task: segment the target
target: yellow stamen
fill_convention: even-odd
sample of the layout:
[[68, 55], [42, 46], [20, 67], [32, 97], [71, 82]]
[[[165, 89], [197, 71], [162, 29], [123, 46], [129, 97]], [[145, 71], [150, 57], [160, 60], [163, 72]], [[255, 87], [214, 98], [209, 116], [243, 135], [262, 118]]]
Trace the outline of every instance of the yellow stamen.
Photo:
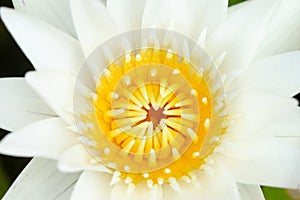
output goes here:
[[121, 58], [120, 66], [113, 62], [107, 68], [99, 80], [96, 90], [96, 97], [93, 101], [95, 107], [94, 112], [83, 118], [96, 126], [92, 129], [86, 130], [85, 135], [96, 142], [94, 149], [104, 153], [99, 155], [99, 159], [110, 168], [115, 170], [112, 185], [120, 179], [124, 179], [131, 188], [141, 180], [146, 179], [149, 187], [167, 182], [180, 191], [177, 182], [181, 178], [190, 182], [196, 181], [190, 175], [193, 169], [198, 169], [205, 162], [200, 153], [202, 147], [211, 125], [212, 107], [211, 95], [206, 83], [191, 64], [170, 50], [145, 48], [137, 52], [128, 53]]

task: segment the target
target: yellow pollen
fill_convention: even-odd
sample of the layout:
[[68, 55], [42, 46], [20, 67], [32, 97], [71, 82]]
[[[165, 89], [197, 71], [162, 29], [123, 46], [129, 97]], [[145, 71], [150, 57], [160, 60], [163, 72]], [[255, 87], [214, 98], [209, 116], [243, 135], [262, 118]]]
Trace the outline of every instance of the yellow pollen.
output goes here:
[[192, 171], [198, 169], [206, 163], [200, 152], [206, 139], [212, 116], [212, 99], [210, 91], [204, 80], [194, 66], [170, 50], [146, 48], [139, 51], [125, 54], [120, 60], [110, 64], [99, 79], [96, 90], [97, 97], [94, 101], [94, 112], [84, 118], [95, 125], [94, 129], [84, 132], [87, 136], [96, 142], [94, 148], [99, 154], [98, 159], [104, 164], [115, 172], [112, 184], [122, 179], [130, 184], [136, 184], [145, 178], [149, 187], [167, 182], [179, 190], [176, 180], [182, 179], [192, 182]]

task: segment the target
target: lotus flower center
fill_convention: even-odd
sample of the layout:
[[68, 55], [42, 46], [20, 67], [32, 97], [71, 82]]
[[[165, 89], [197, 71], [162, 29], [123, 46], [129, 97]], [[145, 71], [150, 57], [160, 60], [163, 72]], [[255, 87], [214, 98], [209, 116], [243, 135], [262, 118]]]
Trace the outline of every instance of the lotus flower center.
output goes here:
[[100, 162], [115, 172], [111, 184], [123, 179], [128, 184], [136, 184], [144, 180], [150, 185], [166, 182], [174, 185], [177, 179], [183, 178], [193, 180], [193, 170], [198, 169], [208, 161], [206, 159], [212, 148], [206, 141], [211, 124], [213, 110], [211, 93], [204, 79], [197, 69], [184, 58], [172, 51], [152, 48], [147, 48], [128, 53], [113, 62], [105, 69], [98, 82], [96, 89], [96, 95], [93, 100], [94, 110], [90, 115], [85, 115], [86, 120], [97, 125], [92, 129], [87, 130], [84, 134], [94, 142], [91, 150]]

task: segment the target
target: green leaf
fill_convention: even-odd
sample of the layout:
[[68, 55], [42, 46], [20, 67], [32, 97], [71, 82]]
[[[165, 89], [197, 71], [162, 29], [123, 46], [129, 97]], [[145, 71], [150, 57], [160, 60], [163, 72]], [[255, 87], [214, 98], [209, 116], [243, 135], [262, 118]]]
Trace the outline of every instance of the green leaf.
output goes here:
[[268, 200], [294, 200], [291, 197], [290, 198], [286, 189], [273, 188], [269, 187], [262, 187], [263, 192], [265, 196], [265, 199]]
[[229, 0], [229, 6], [231, 6], [241, 2], [245, 1], [247, 0]]

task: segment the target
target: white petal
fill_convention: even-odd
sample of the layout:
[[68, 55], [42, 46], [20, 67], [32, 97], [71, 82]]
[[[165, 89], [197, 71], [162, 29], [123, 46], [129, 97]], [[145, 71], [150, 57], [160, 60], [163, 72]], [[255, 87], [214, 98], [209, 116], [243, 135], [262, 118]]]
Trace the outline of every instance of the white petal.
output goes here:
[[264, 196], [261, 189], [259, 185], [254, 185], [238, 184], [239, 193], [240, 193], [241, 200], [265, 200]]
[[[268, 123], [270, 124], [266, 125], [264, 130], [272, 134], [269, 135], [272, 135], [282, 139], [285, 137], [292, 137], [296, 138], [296, 137], [300, 138], [300, 131], [299, 133], [300, 127], [300, 108], [298, 107], [297, 107], [290, 111], [289, 115], [283, 118], [279, 121], [273, 121], [273, 123]], [[300, 148], [300, 144], [298, 147]]]
[[17, 11], [11, 9], [3, 8], [1, 10], [1, 16], [6, 26], [31, 62], [37, 70], [51, 70], [66, 71], [76, 73], [79, 69], [83, 61], [83, 56], [78, 41], [73, 38], [65, 33], [33, 17]]
[[247, 90], [249, 91], [239, 92], [235, 99], [228, 105], [228, 118], [231, 123], [227, 130], [228, 130], [226, 137], [233, 141], [238, 140], [245, 137], [245, 135], [252, 136], [274, 136], [280, 141], [290, 143], [300, 150], [300, 110], [298, 106], [298, 102], [294, 99], [261, 90], [262, 91]]
[[75, 30], [73, 24], [70, 10], [69, 1], [67, 0], [49, 0], [45, 1], [35, 0], [12, 0], [14, 5], [15, 9], [19, 10], [37, 17], [56, 27], [61, 30], [71, 35], [76, 36]]
[[265, 137], [261, 135], [257, 137], [244, 137], [234, 144], [237, 145], [238, 149], [232, 150], [228, 149], [222, 153], [222, 160], [234, 175], [235, 179], [239, 182], [247, 184], [257, 184], [267, 186], [286, 188], [299, 188], [300, 184], [300, 174], [299, 170], [300, 166], [300, 149], [288, 144], [283, 143], [273, 137]]
[[194, 200], [198, 199], [213, 200], [239, 200], [239, 195], [237, 185], [234, 180], [230, 172], [222, 165], [216, 166], [217, 162], [212, 166], [214, 170], [214, 175], [210, 176], [204, 172], [200, 171], [196, 174], [200, 185], [199, 187], [194, 186], [193, 184], [189, 184], [181, 182], [180, 187], [181, 185], [181, 192], [176, 192], [169, 186], [164, 186], [164, 195], [165, 199], [179, 200], [184, 199], [189, 199]]
[[212, 0], [208, 1], [204, 0], [194, 0], [190, 1], [176, 0], [161, 1], [157, 0], [151, 0], [146, 3], [144, 16], [143, 17], [143, 27], [150, 28], [158, 28], [171, 29], [178, 32], [185, 34], [193, 38], [197, 38], [197, 37], [204, 28], [207, 28], [209, 34], [214, 31], [216, 27], [220, 25], [226, 16], [228, 1], [224, 0]]
[[289, 136], [281, 137], [283, 136], [279, 137], [278, 137], [281, 142], [288, 143], [299, 149], [300, 149], [300, 136]]
[[70, 125], [74, 123], [73, 115], [66, 110], [73, 107], [73, 95], [75, 84], [75, 79], [72, 75], [67, 73], [49, 72], [30, 72], [26, 74], [25, 78], [28, 83], [42, 98], [50, 107]]
[[56, 166], [56, 162], [46, 159], [34, 158], [27, 166], [19, 176], [10, 188], [2, 200], [21, 200], [28, 199], [32, 200], [51, 199], [62, 199], [65, 197], [69, 198], [68, 194], [71, 188], [72, 188], [79, 176], [79, 174], [66, 174], [61, 172], [57, 170]]
[[70, 199], [71, 196], [75, 186], [75, 181], [74, 184], [71, 186], [70, 186], [56, 197], [55, 200], [65, 200]]
[[[282, 118], [282, 120], [276, 121], [275, 120], [268, 123], [263, 127], [263, 134], [274, 136], [280, 141], [294, 145], [296, 148], [300, 149], [300, 110], [297, 106], [294, 110], [289, 112], [288, 116]], [[257, 132], [257, 134], [262, 134], [258, 132]]]
[[140, 28], [146, 0], [108, 0], [107, 3], [107, 7], [120, 31], [128, 31], [133, 29]]
[[[297, 101], [291, 98], [278, 95], [264, 91], [260, 91], [250, 90], [248, 91], [240, 92], [236, 95], [235, 99], [231, 100], [230, 104], [228, 106], [228, 112], [229, 120], [233, 120], [231, 125], [228, 128], [228, 135], [234, 139], [236, 139], [245, 135], [258, 135], [260, 130], [264, 130], [264, 135], [269, 135], [267, 127], [272, 126], [277, 124], [296, 125], [289, 127], [285, 127], [293, 132], [296, 131], [295, 128], [297, 129], [299, 121], [294, 120], [294, 118], [300, 115]], [[284, 130], [283, 126], [280, 130]]]
[[265, 33], [266, 26], [273, 15], [276, 11], [279, 3], [272, 0], [263, 0], [261, 1], [250, 1], [247, 5], [235, 10], [235, 12], [231, 12], [228, 16], [226, 20], [208, 39], [206, 44], [206, 49], [210, 55], [216, 59], [224, 52], [226, 52], [226, 55], [220, 67], [219, 68], [221, 72], [225, 73], [233, 71], [239, 69], [244, 69], [248, 67], [252, 60], [254, 56], [256, 50]]
[[[300, 12], [299, 14], [300, 1], [296, 0], [285, 1], [283, 0], [277, 0], [278, 4], [277, 10], [269, 21], [266, 27], [266, 31], [263, 38], [260, 43], [256, 51], [255, 60], [265, 57], [286, 52], [290, 51], [299, 50], [300, 46], [300, 40], [298, 39], [300, 36], [299, 27], [300, 29]], [[249, 5], [249, 1], [246, 1], [229, 7], [228, 11], [229, 15], [236, 11], [240, 9], [245, 9], [247, 7], [251, 7], [251, 2]]]
[[272, 18], [269, 23], [264, 38], [261, 42], [257, 50], [255, 59], [257, 59], [265, 57], [290, 51], [299, 50], [300, 48], [300, 11], [300, 0], [290, 0], [288, 1], [280, 0], [280, 4], [276, 13]]
[[242, 80], [238, 87], [244, 89], [260, 89], [272, 92], [291, 97], [297, 94], [300, 90], [300, 69], [299, 65], [300, 61], [300, 51], [297, 51], [274, 56], [266, 58], [252, 65], [247, 72], [245, 76], [244, 80]]
[[80, 200], [84, 199], [91, 200], [98, 200], [102, 199], [105, 200], [109, 200], [111, 196], [111, 192], [112, 188], [109, 184], [110, 180], [112, 176], [110, 174], [98, 172], [94, 172], [84, 171], [77, 182], [74, 190], [71, 197], [71, 200]]
[[[195, 23], [197, 23], [198, 29], [197, 27], [196, 35], [200, 33], [204, 28], [207, 28], [207, 34], [208, 36], [213, 32], [223, 23], [226, 17], [227, 13], [228, 5], [228, 1], [226, 0], [208, 0], [210, 1], [204, 0], [200, 1], [198, 0], [194, 0], [190, 7], [193, 10], [195, 18], [190, 22]], [[200, 10], [202, 10], [200, 15]]]
[[7, 135], [1, 140], [0, 145], [0, 152], [3, 154], [18, 156], [32, 157], [35, 156], [45, 157], [53, 159], [57, 159], [67, 148], [73, 145], [78, 143], [75, 136], [75, 133], [71, 132], [66, 129], [66, 124], [59, 118], [51, 118], [49, 119], [41, 120], [24, 127], [13, 133]]
[[163, 194], [161, 186], [154, 186], [158, 188], [156, 188], [156, 192], [152, 193], [151, 194], [151, 189], [147, 186], [145, 182], [142, 182], [135, 186], [134, 190], [131, 192], [128, 191], [128, 185], [122, 182], [119, 182], [113, 187], [111, 200], [120, 200], [118, 199], [127, 200], [141, 200], [139, 199], [148, 200], [161, 200]]
[[0, 89], [1, 93], [0, 104], [0, 127], [12, 131], [22, 127], [33, 122], [50, 117], [55, 116], [55, 114], [46, 104], [32, 89], [26, 82], [24, 78], [2, 78], [0, 81]]
[[96, 0], [71, 0], [71, 9], [75, 27], [84, 53], [87, 58], [102, 42], [103, 42], [117, 33], [117, 29], [113, 19], [103, 3]]
[[61, 171], [72, 172], [80, 171], [85, 170], [90, 170], [102, 172], [110, 172], [110, 170], [109, 170], [98, 161], [97, 163], [93, 164], [94, 157], [84, 148], [82, 144], [78, 144], [72, 147], [71, 147], [65, 151], [59, 159], [59, 161], [58, 166]]

